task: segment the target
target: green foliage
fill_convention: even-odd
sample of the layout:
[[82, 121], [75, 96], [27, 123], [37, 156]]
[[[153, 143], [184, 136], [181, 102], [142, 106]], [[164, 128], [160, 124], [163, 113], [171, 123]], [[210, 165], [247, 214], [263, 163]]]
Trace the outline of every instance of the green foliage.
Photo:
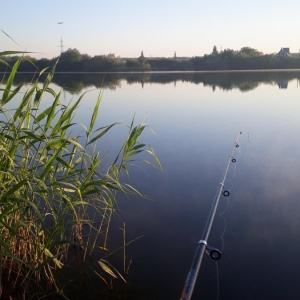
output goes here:
[[242, 47], [238, 53], [241, 57], [255, 57], [260, 55], [260, 52], [257, 50], [253, 48], [249, 47], [243, 47], [243, 49]]
[[122, 69], [122, 63], [120, 59], [113, 54], [108, 54], [110, 55], [99, 55], [92, 57], [94, 58], [86, 59], [82, 64], [82, 69], [85, 71], [95, 72], [110, 71], [118, 71], [121, 67]]
[[[55, 70], [56, 65], [51, 69], [41, 85], [36, 79], [24, 94], [17, 108], [12, 108], [11, 104], [23, 87], [21, 85], [14, 88], [14, 80], [21, 62], [19, 59], [13, 66], [0, 100], [0, 213], [0, 251], [1, 255], [0, 282], [0, 297], [23, 299], [36, 298], [51, 292], [67, 297], [66, 290], [72, 282], [64, 275], [76, 265], [89, 261], [95, 251], [102, 257], [107, 266], [107, 248], [108, 230], [111, 218], [114, 212], [117, 195], [123, 193], [130, 195], [140, 194], [133, 186], [122, 184], [120, 178], [124, 172], [128, 174], [128, 166], [137, 154], [144, 152], [154, 159], [153, 164], [160, 166], [160, 162], [149, 145], [137, 142], [146, 127], [144, 124], [134, 125], [134, 119], [129, 127], [129, 133], [113, 164], [105, 170], [103, 164], [105, 157], [96, 151], [96, 143], [118, 123], [95, 129], [96, 120], [101, 101], [101, 92], [98, 98], [89, 123], [87, 127], [83, 126], [85, 133], [85, 143], [80, 135], [72, 135], [74, 125], [73, 120], [83, 95], [66, 105], [61, 104], [61, 92], [57, 93], [50, 87]], [[108, 284], [107, 273], [97, 263], [89, 265], [100, 277], [104, 283]], [[46, 108], [40, 109], [45, 93], [53, 99]], [[84, 277], [82, 268], [77, 277]], [[152, 164], [151, 159], [144, 162]], [[39, 76], [46, 71], [42, 70]]]
[[[299, 68], [300, 64], [300, 56], [297, 54], [291, 54], [286, 57], [280, 57], [275, 54], [264, 55], [256, 49], [249, 47], [243, 47], [238, 51], [227, 49], [219, 51], [215, 45], [211, 53], [200, 57], [183, 58], [177, 57], [176, 52], [174, 57], [168, 58], [163, 57], [159, 58], [146, 58], [142, 50], [140, 57], [134, 58], [121, 58], [114, 55], [114, 54], [90, 56], [86, 54], [82, 54], [76, 49], [69, 49], [62, 53], [59, 58], [59, 62], [56, 68], [56, 72], [136, 72], [159, 71], [182, 71], [217, 70], [244, 70], [267, 69], [285, 69], [289, 68], [294, 69]], [[21, 58], [16, 54], [22, 54], [21, 63], [18, 68], [19, 72], [36, 72], [37, 69], [42, 70], [56, 63], [57, 58], [51, 59], [47, 59], [43, 58], [38, 60], [27, 56], [24, 56], [27, 52], [9, 51], [4, 51], [2, 57], [0, 67], [0, 71], [5, 72], [10, 71], [11, 67]]]
[[80, 62], [82, 60], [82, 56], [80, 52], [76, 49], [73, 49], [69, 48], [68, 50], [64, 52], [60, 55], [60, 59], [61, 63], [73, 63]]

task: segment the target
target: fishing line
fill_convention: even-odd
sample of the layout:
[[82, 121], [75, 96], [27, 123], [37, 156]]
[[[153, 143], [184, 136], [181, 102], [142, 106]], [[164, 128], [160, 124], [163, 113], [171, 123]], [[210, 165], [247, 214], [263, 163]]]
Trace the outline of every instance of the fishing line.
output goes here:
[[[240, 146], [237, 150], [238, 154], [238, 156], [234, 158], [233, 164], [234, 162], [233, 174], [230, 178], [226, 180], [226, 189], [230, 192], [231, 192], [234, 186], [233, 180], [237, 177], [238, 169], [239, 165], [236, 162], [240, 161], [241, 153], [241, 149]], [[224, 227], [223, 231], [220, 236], [221, 242], [221, 251], [223, 254], [225, 246], [225, 241], [224, 236], [227, 230], [227, 221], [225, 216], [229, 208], [230, 204], [230, 196], [227, 197], [223, 197], [226, 198], [227, 203], [225, 208], [222, 212], [218, 213], [219, 217], [224, 221]], [[219, 267], [217, 259], [215, 262], [216, 263], [216, 267], [217, 287], [217, 300], [219, 300], [220, 294], [220, 284]], [[230, 184], [230, 187], [227, 185]]]
[[[227, 221], [225, 217], [225, 215], [229, 208], [230, 203], [229, 198], [230, 197], [225, 197], [227, 202], [227, 204], [225, 208], [222, 212], [218, 214], [222, 219], [224, 222], [224, 227], [223, 232], [222, 232], [220, 237], [221, 241], [221, 250], [222, 254], [224, 252], [225, 244], [224, 236], [226, 232], [227, 228]], [[217, 259], [215, 262], [216, 264], [217, 289], [217, 300], [219, 300], [220, 292], [220, 284], [219, 267]]]
[[[223, 232], [222, 232], [220, 237], [221, 241], [221, 250], [222, 254], [224, 252], [225, 244], [224, 236], [226, 232], [227, 228], [227, 222], [225, 216], [224, 216], [228, 210], [230, 201], [229, 202], [229, 197], [223, 197], [226, 198], [227, 203], [225, 209], [217, 215], [222, 218], [222, 219], [224, 222], [224, 227]], [[220, 284], [219, 267], [217, 259], [215, 262], [216, 264], [216, 272], [217, 290], [217, 295], [216, 299], [219, 300], [220, 294]]]
[[216, 265], [217, 279], [217, 300], [219, 300], [220, 288], [219, 272], [218, 262], [219, 261], [216, 261]]
[[224, 240], [224, 236], [226, 232], [227, 226], [227, 221], [224, 215], [225, 215], [229, 208], [229, 197], [225, 197], [228, 199], [226, 199], [227, 201], [227, 205], [225, 209], [222, 213], [219, 213], [219, 215], [222, 219], [224, 222], [224, 227], [223, 232], [222, 232], [220, 237], [221, 241], [221, 252], [225, 251], [224, 250], [224, 246], [225, 242]]
[[230, 199], [231, 191], [233, 190], [234, 186], [234, 182], [232, 182], [236, 179], [238, 172], [239, 165], [240, 164], [236, 163], [240, 161], [241, 153], [241, 149], [240, 147], [236, 149], [236, 151], [238, 154], [239, 155], [235, 155], [233, 159], [235, 160], [233, 164], [233, 168], [232, 173], [230, 178], [226, 179], [226, 184], [225, 184], [227, 192], [228, 190], [230, 194], [228, 197], [224, 197], [226, 200], [226, 206], [224, 210], [222, 212], [218, 213], [219, 217], [221, 217], [224, 222], [224, 229], [222, 233], [221, 234], [220, 238], [222, 242], [222, 246], [221, 247], [223, 253], [224, 249], [224, 236], [226, 232], [227, 226], [227, 221], [225, 215], [227, 212], [229, 208], [230, 204]]
[[[236, 149], [237, 156], [236, 154], [232, 160], [236, 160], [233, 163], [233, 167], [231, 172], [234, 174], [229, 174], [229, 178], [226, 179], [226, 189], [231, 189], [230, 190], [233, 188], [233, 181], [237, 176], [238, 172], [240, 168], [240, 166], [238, 162], [240, 161], [242, 154], [241, 148], [240, 147]], [[229, 184], [231, 184], [231, 187], [229, 188]]]

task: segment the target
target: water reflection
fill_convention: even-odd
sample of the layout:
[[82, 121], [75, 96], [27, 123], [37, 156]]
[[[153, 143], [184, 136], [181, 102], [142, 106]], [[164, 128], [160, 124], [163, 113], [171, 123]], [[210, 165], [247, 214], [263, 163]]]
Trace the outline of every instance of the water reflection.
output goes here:
[[[147, 84], [168, 84], [172, 83], [176, 87], [176, 82], [188, 82], [196, 84], [200, 84], [211, 87], [213, 91], [217, 88], [226, 91], [236, 89], [242, 92], [247, 92], [255, 89], [262, 84], [278, 85], [279, 88], [288, 88], [288, 82], [295, 79], [300, 80], [300, 70], [287, 71], [289, 70], [281, 71], [256, 71], [240, 72], [234, 71], [230, 72], [189, 72], [179, 73], [175, 72], [171, 73], [110, 73], [57, 73], [54, 77], [53, 82], [67, 90], [73, 94], [80, 93], [83, 89], [93, 87], [114, 90], [122, 87], [122, 80], [129, 84], [140, 84], [142, 87]], [[16, 83], [32, 82], [33, 74], [23, 73], [16, 78]]]
[[279, 88], [282, 89], [287, 89], [288, 87], [288, 81], [286, 80], [278, 80], [277, 83]]

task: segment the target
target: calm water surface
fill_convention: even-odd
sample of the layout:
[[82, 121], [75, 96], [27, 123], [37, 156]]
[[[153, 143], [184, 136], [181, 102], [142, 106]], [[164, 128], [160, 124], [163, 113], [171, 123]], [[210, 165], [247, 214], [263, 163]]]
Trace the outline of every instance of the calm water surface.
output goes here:
[[[217, 263], [206, 256], [200, 271], [193, 299], [299, 299], [300, 295], [300, 147], [300, 91], [299, 84], [300, 72], [260, 72], [256, 73], [160, 74], [104, 76], [100, 74], [87, 75], [62, 75], [56, 79], [54, 88], [59, 89], [63, 86], [66, 100], [78, 97], [73, 87], [78, 85], [78, 76], [82, 83], [80, 93], [91, 89], [85, 96], [78, 115], [78, 121], [86, 122], [99, 92], [99, 87], [104, 86], [98, 127], [119, 121], [129, 124], [135, 114], [136, 123], [145, 119], [155, 134], [149, 129], [140, 141], [151, 144], [162, 163], [163, 172], [140, 163], [131, 170], [131, 176], [127, 181], [149, 196], [151, 200], [119, 198], [120, 215], [126, 223], [126, 232], [128, 241], [144, 234], [143, 238], [130, 245], [127, 250], [127, 258], [133, 257], [128, 279], [133, 290], [142, 292], [136, 299], [179, 299], [182, 289], [205, 225], [212, 202], [226, 166], [232, 146], [239, 131], [243, 131], [239, 150], [236, 154], [237, 163], [231, 165], [225, 186], [231, 193], [228, 198], [222, 197], [208, 244], [223, 250], [222, 259]], [[123, 127], [114, 131], [98, 146], [99, 150], [116, 149], [127, 132]], [[121, 240], [122, 232], [116, 227], [111, 233]]]

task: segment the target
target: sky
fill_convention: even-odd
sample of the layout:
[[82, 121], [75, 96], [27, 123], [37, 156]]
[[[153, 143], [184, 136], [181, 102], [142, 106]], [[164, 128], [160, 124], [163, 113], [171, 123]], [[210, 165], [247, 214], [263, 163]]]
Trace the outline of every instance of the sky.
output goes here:
[[282, 47], [289, 47], [291, 52], [299, 52], [300, 46], [300, 0], [254, 0], [250, 1], [242, 0], [180, 0], [83, 0], [22, 0], [10, 1], [0, 0], [1, 13], [0, 24], [0, 52], [9, 50], [18, 51], [31, 51], [30, 56], [41, 58], [52, 58], [60, 55], [60, 47], [62, 38], [64, 50], [76, 48], [80, 53], [92, 56], [112, 54], [122, 57], [139, 57], [142, 50], [145, 57], [173, 57], [175, 52], [178, 57], [187, 57], [200, 56], [211, 53], [214, 45], [220, 50], [229, 49], [238, 50], [244, 47], [251, 47], [266, 54], [278, 52]]

